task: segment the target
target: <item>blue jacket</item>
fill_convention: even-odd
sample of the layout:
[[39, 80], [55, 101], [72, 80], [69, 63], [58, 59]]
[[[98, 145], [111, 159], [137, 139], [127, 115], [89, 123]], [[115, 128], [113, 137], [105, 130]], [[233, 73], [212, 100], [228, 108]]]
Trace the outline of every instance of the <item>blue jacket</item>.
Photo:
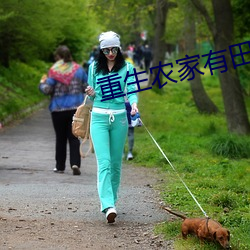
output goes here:
[[40, 82], [39, 87], [40, 91], [44, 94], [47, 95], [51, 95], [50, 105], [49, 106], [49, 110], [52, 112], [71, 110], [75, 110], [80, 105], [81, 105], [84, 99], [84, 91], [87, 85], [87, 75], [83, 68], [81, 67], [79, 68], [78, 68], [73, 77], [69, 85], [64, 84], [55, 80], [55, 79], [51, 78], [47, 78], [45, 82], [44, 83]]

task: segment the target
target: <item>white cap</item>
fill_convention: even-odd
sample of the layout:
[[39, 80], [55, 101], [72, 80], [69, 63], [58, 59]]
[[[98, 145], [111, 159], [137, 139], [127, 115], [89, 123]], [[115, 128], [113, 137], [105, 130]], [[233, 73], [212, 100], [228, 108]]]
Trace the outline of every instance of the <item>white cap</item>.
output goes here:
[[112, 31], [107, 31], [109, 32], [104, 32], [100, 34], [99, 39], [100, 45], [100, 49], [111, 47], [119, 47], [120, 49], [120, 36], [116, 33]]

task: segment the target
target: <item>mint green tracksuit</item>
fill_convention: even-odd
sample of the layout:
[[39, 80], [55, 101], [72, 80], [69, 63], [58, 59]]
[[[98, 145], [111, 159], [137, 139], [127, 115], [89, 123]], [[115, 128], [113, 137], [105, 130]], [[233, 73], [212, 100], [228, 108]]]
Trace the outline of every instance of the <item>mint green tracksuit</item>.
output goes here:
[[[127, 96], [130, 104], [137, 103], [137, 94], [135, 93], [130, 94], [128, 93], [136, 90], [136, 84], [127, 85], [124, 81], [128, 70], [132, 76], [134, 74], [133, 70], [133, 66], [129, 63], [117, 72], [112, 72], [107, 75], [95, 74], [94, 63], [92, 63], [89, 68], [88, 79], [88, 84], [95, 89], [95, 97], [91, 98], [93, 101], [93, 110], [91, 116], [90, 132], [94, 147], [97, 163], [97, 187], [101, 205], [101, 211], [105, 211], [106, 208], [115, 207], [118, 196], [118, 191], [120, 184], [122, 159], [123, 151], [126, 139], [128, 128], [128, 124], [125, 106], [124, 96], [104, 101], [100, 101], [105, 97], [102, 94], [102, 85], [108, 83], [99, 83], [99, 78], [113, 75], [118, 73], [121, 78], [119, 81], [122, 91], [127, 88]], [[126, 83], [135, 82], [135, 77], [133, 76], [128, 78]], [[95, 108], [99, 108], [100, 112], [94, 112]]]

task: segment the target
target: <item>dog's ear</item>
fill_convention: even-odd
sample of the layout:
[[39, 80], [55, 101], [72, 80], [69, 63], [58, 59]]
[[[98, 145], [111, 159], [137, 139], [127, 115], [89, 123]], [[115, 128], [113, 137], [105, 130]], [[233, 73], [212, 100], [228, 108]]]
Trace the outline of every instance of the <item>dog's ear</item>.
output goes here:
[[216, 240], [216, 232], [214, 232], [213, 235], [213, 239]]
[[231, 231], [227, 230], [228, 234], [228, 238], [227, 236], [229, 242], [230, 238], [230, 232]]

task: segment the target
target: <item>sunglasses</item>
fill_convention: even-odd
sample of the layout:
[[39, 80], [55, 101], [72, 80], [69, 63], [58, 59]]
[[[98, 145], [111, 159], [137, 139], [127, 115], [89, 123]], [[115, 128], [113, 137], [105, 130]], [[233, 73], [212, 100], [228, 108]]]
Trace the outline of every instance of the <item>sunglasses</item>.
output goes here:
[[117, 54], [118, 50], [118, 47], [114, 47], [110, 49], [106, 48], [102, 49], [102, 50], [104, 54], [105, 55], [109, 55], [109, 54], [111, 50], [112, 54]]

